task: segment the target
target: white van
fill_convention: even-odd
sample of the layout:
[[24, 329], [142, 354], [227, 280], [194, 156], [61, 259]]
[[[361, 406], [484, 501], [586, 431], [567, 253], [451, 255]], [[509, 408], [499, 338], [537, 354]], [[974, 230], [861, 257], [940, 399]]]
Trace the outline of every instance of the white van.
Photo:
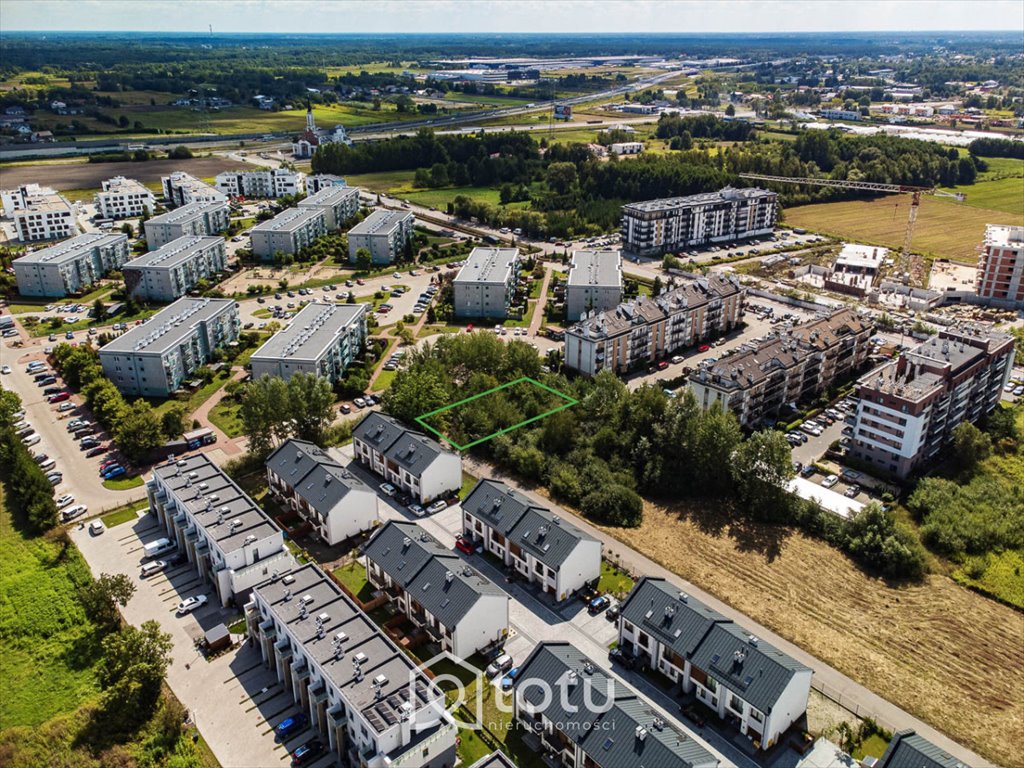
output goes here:
[[166, 538], [162, 538], [144, 545], [144, 558], [148, 560], [174, 550], [176, 545]]
[[39, 434], [33, 434], [23, 439], [23, 442], [26, 447], [32, 446], [40, 442], [41, 438]]

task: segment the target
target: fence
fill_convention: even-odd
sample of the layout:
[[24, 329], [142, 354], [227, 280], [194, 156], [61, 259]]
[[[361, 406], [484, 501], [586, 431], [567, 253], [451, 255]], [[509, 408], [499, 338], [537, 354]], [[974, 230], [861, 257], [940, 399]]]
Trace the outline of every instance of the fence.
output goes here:
[[811, 687], [825, 697], [857, 717], [861, 719], [870, 718], [887, 731], [894, 732], [899, 729], [872, 710], [862, 705], [850, 696], [845, 696], [840, 692], [815, 678], [812, 679]]

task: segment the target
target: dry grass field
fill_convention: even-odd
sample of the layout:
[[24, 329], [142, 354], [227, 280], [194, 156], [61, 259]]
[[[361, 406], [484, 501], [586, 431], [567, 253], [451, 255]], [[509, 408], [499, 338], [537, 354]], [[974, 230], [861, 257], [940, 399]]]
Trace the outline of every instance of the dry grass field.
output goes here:
[[775, 529], [751, 525], [731, 526], [716, 512], [687, 514], [684, 508], [665, 509], [647, 503], [642, 528], [603, 530], [714, 594], [891, 701], [1002, 766], [1024, 767], [1020, 738], [1024, 724], [1024, 615], [960, 587], [944, 576], [931, 576], [919, 586], [893, 587], [867, 576], [844, 556], [824, 543], [794, 533], [777, 540]]
[[155, 182], [158, 186], [161, 177], [177, 170], [185, 171], [199, 178], [212, 177], [223, 171], [241, 167], [239, 163], [223, 157], [212, 156], [180, 160], [154, 160], [143, 162], [53, 164], [20, 164], [12, 166], [0, 167], [0, 188], [8, 189], [27, 183], [34, 182], [60, 190], [99, 190], [102, 181], [121, 174], [147, 184]]

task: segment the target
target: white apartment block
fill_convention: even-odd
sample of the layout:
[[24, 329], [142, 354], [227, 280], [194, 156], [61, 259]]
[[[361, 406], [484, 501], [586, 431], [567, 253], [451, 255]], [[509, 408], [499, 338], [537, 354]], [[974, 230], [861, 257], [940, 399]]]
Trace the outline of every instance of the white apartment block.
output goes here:
[[375, 491], [360, 480], [328, 453], [310, 442], [290, 438], [270, 455], [265, 462], [270, 493], [284, 506], [293, 511], [330, 546], [335, 546], [373, 527], [378, 521], [378, 497]]
[[287, 380], [296, 372], [315, 375], [329, 380], [332, 384], [339, 381], [354, 359], [362, 350], [366, 340], [368, 307], [365, 303], [343, 304], [311, 302], [307, 304], [289, 321], [288, 325], [276, 333], [253, 354], [250, 360], [253, 380], [265, 375], [274, 376]]
[[436, 441], [418, 432], [408, 429], [395, 418], [379, 412], [370, 412], [353, 429], [353, 446], [355, 459], [389, 483], [413, 497], [420, 503], [427, 503], [460, 490], [462, 482], [462, 462], [458, 455], [444, 448]]
[[327, 186], [322, 189], [313, 193], [297, 204], [300, 209], [309, 208], [323, 210], [325, 217], [325, 225], [328, 230], [336, 230], [359, 211], [359, 189], [354, 187], [340, 186]]
[[102, 189], [96, 196], [96, 202], [99, 213], [103, 218], [112, 219], [121, 219], [141, 216], [147, 211], [152, 214], [156, 207], [155, 195], [139, 181], [118, 176], [102, 182]]
[[106, 378], [110, 379], [123, 394], [156, 397], [166, 397], [178, 389], [199, 368], [211, 360], [215, 350], [238, 339], [240, 323], [238, 303], [231, 299], [181, 298], [156, 314], [143, 324], [131, 328], [99, 350], [100, 361]]
[[978, 265], [977, 290], [978, 295], [994, 304], [1017, 309], [1024, 309], [1024, 227], [987, 225], [985, 239]]
[[974, 328], [948, 328], [860, 379], [857, 388], [859, 400], [854, 420], [854, 434], [849, 451], [855, 458], [876, 465], [882, 470], [902, 478], [926, 467], [952, 438], [954, 429], [963, 422], [977, 422], [998, 406], [1003, 390], [1011, 375], [1015, 354], [1013, 336]]
[[200, 202], [190, 203], [151, 218], [144, 223], [145, 238], [149, 250], [156, 250], [169, 243], [182, 237], [191, 236], [217, 235], [227, 230], [229, 226], [229, 209], [226, 199], [218, 202]]
[[372, 263], [376, 265], [389, 264], [394, 261], [414, 234], [414, 216], [411, 212], [384, 210], [376, 210], [349, 231], [348, 236], [350, 263], [356, 263], [358, 250], [364, 248], [370, 252]]
[[0, 203], [3, 209], [2, 213], [5, 218], [13, 219], [16, 212], [25, 208], [27, 199], [57, 194], [56, 190], [48, 187], [43, 187], [35, 183], [29, 183], [13, 189], [0, 191]]
[[244, 605], [252, 588], [279, 573], [295, 567], [295, 560], [284, 544], [283, 532], [245, 492], [204, 454], [196, 454], [157, 465], [147, 485], [148, 503], [158, 523], [187, 558], [197, 576], [214, 586], [219, 605]]
[[316, 208], [288, 208], [270, 220], [264, 221], [253, 227], [250, 236], [254, 255], [265, 261], [271, 261], [276, 253], [295, 255], [327, 233], [326, 218], [323, 210]]
[[125, 264], [123, 270], [126, 288], [133, 297], [149, 301], [169, 302], [183, 296], [193, 289], [200, 280], [208, 280], [227, 269], [227, 258], [224, 238], [217, 236], [187, 236], [176, 239]]
[[638, 255], [659, 255], [676, 250], [713, 243], [734, 241], [771, 233], [776, 223], [778, 214], [777, 193], [755, 188], [736, 189], [728, 187], [714, 193], [705, 193], [684, 197], [651, 200], [624, 205], [621, 231], [623, 250]]
[[223, 193], [188, 173], [179, 171], [161, 178], [164, 199], [165, 198], [170, 207], [178, 207], [198, 202], [203, 203], [227, 203], [227, 197]]
[[600, 542], [500, 481], [481, 479], [463, 502], [463, 536], [470, 541], [478, 543], [529, 582], [538, 584], [541, 590], [558, 601], [564, 601], [587, 584], [594, 583], [600, 578], [602, 546]]
[[684, 285], [667, 291], [654, 298], [640, 297], [626, 302], [611, 310], [594, 312], [565, 331], [565, 365], [585, 375], [592, 376], [605, 369], [623, 373], [647, 366], [677, 351], [728, 332], [741, 321], [744, 290], [735, 279], [712, 274], [705, 277], [690, 276]]
[[248, 635], [259, 648], [264, 664], [274, 671], [279, 684], [308, 718], [314, 733], [331, 752], [333, 763], [368, 768], [449, 768], [456, 763], [456, 728], [445, 711], [445, 696], [406, 653], [393, 643], [344, 591], [316, 565], [308, 564], [256, 586], [246, 607]]
[[79, 233], [76, 221], [77, 207], [55, 192], [50, 192], [25, 196], [23, 207], [14, 211], [13, 217], [18, 238], [23, 242], [30, 242], [68, 238]]
[[108, 273], [121, 268], [130, 259], [130, 248], [126, 234], [112, 234], [91, 233], [78, 236], [64, 242], [31, 252], [12, 261], [19, 293], [24, 296], [42, 296], [59, 297], [79, 292], [87, 286], [91, 286]]
[[309, 174], [306, 179], [307, 195], [314, 195], [324, 189], [331, 187], [346, 187], [347, 183], [344, 178], [333, 174]]
[[488, 318], [503, 319], [507, 317], [515, 295], [518, 276], [519, 251], [514, 248], [477, 247], [473, 249], [453, 282], [454, 316], [462, 318]]
[[244, 171], [225, 171], [215, 177], [214, 187], [220, 192], [231, 197], [274, 198], [306, 194], [305, 173], [282, 168]]
[[376, 588], [384, 591], [389, 601], [418, 627], [422, 628], [441, 649], [461, 659], [467, 659], [475, 653], [496, 646], [509, 636], [509, 597], [503, 590], [466, 564], [464, 560], [413, 522], [392, 520], [380, 527], [363, 547], [368, 581]]
[[614, 310], [621, 303], [623, 286], [621, 254], [617, 251], [575, 251], [572, 253], [565, 299], [567, 321], [574, 322], [580, 320], [584, 314]]
[[643, 152], [644, 148], [643, 142], [636, 141], [634, 142], [621, 142], [613, 143], [608, 147], [608, 151], [612, 154], [621, 156], [639, 154]]

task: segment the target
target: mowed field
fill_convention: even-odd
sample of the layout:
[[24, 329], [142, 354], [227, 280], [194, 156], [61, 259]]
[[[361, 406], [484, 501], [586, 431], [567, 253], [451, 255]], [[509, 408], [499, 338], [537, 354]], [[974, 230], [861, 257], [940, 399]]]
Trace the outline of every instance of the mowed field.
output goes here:
[[[904, 240], [909, 213], [910, 195], [898, 195], [872, 200], [814, 204], [785, 209], [785, 220], [788, 225], [805, 228], [838, 237], [899, 250]], [[948, 258], [970, 264], [976, 263], [978, 248], [982, 244], [987, 224], [1024, 224], [1024, 209], [1015, 215], [1002, 210], [992, 210], [941, 198], [923, 197], [912, 241], [912, 251], [928, 256]], [[966, 188], [973, 191], [980, 185]]]
[[645, 502], [644, 524], [638, 529], [603, 529], [613, 536], [722, 599], [884, 697], [1003, 766], [1024, 767], [1019, 738], [1024, 729], [1024, 615], [959, 586], [944, 576], [931, 576], [919, 586], [890, 588], [882, 581], [868, 577], [846, 557], [825, 544], [796, 533], [776, 540], [777, 529], [751, 524], [732, 525], [720, 512], [676, 507], [668, 509]]
[[41, 164], [19, 164], [11, 166], [0, 166], [0, 188], [9, 189], [22, 184], [34, 182], [60, 190], [72, 190], [99, 189], [102, 181], [120, 175], [136, 179], [144, 184], [159, 183], [161, 177], [178, 170], [187, 172], [198, 178], [212, 177], [223, 171], [246, 166], [223, 157], [212, 156], [180, 160], [163, 159], [144, 162]]

